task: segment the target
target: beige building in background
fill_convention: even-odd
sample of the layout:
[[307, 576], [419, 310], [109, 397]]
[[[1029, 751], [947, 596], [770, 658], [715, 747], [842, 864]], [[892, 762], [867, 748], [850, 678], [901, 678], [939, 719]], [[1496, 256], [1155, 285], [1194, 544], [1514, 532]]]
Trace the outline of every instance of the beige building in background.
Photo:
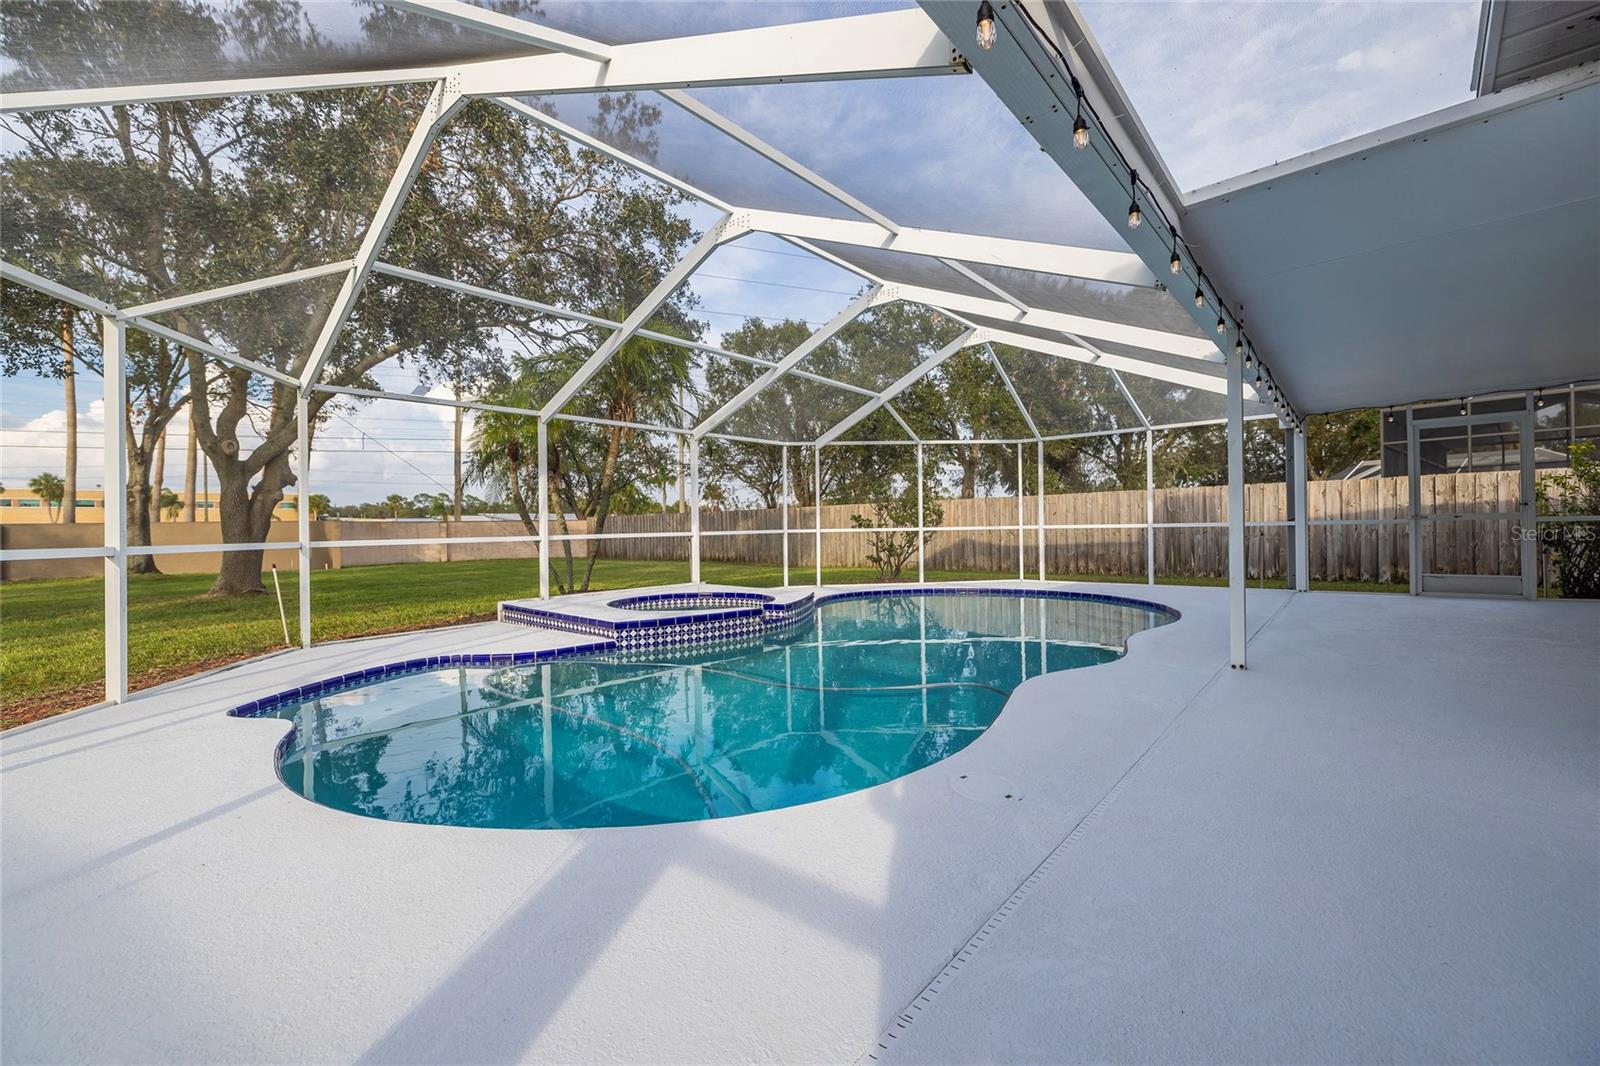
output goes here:
[[[25, 487], [15, 488], [8, 486], [0, 493], [0, 524], [29, 524], [62, 522], [61, 509], [48, 507], [45, 502]], [[81, 489], [76, 494], [75, 521], [81, 523], [99, 523], [103, 521], [104, 507], [104, 492], [101, 488]], [[194, 523], [217, 522], [218, 493], [197, 493]], [[273, 513], [274, 521], [295, 521], [297, 497], [290, 493], [278, 504]], [[192, 520], [183, 518], [180, 511], [179, 517], [169, 518], [163, 513], [157, 521], [187, 522]]]

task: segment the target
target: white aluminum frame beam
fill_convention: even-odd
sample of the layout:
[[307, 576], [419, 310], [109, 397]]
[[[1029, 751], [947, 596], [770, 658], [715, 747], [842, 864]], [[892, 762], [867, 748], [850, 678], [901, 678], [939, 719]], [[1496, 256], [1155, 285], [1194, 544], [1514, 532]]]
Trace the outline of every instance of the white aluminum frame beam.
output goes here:
[[876, 223], [769, 210], [750, 210], [751, 229], [777, 235], [963, 261], [1148, 288], [1154, 286], [1158, 278], [1135, 254], [1129, 253], [905, 226], [892, 233]]
[[612, 46], [607, 62], [560, 54], [490, 60], [461, 67], [461, 91], [468, 96], [574, 92], [609, 92], [735, 84], [749, 84], [969, 73], [967, 64], [922, 11], [909, 9]]
[[994, 350], [991, 343], [985, 343], [984, 347], [991, 364], [1002, 382], [1019, 414], [1035, 440], [1042, 444], [1042, 436], [1035, 422]]
[[896, 283], [901, 299], [947, 308], [951, 311], [978, 315], [1095, 339], [1130, 345], [1165, 354], [1176, 355], [1214, 364], [1222, 363], [1221, 353], [1210, 339], [1140, 327], [1036, 308], [1021, 314], [1011, 305], [1001, 300], [951, 293], [940, 289]]
[[375, 70], [260, 77], [229, 78], [140, 84], [91, 88], [11, 92], [0, 95], [0, 113], [32, 112], [87, 107], [102, 107], [223, 98], [229, 96], [305, 92], [384, 85], [433, 82], [449, 77], [453, 69], [443, 65]]
[[720, 245], [743, 234], [746, 230], [740, 216], [726, 215], [706, 231], [619, 326], [585, 361], [540, 410], [540, 419], [547, 419], [560, 412], [565, 405], [604, 365], [615, 351], [635, 335], [643, 325]]
[[815, 443], [818, 448], [832, 443], [840, 437], [924, 376], [967, 347], [983, 343], [985, 338], [980, 330], [969, 329], [937, 352], [908, 371], [873, 398], [853, 411], [828, 431], [818, 437]]
[[765, 373], [728, 400], [711, 415], [693, 428], [693, 439], [697, 440], [708, 434], [760, 392], [784, 375], [867, 309], [877, 304], [887, 302], [893, 298], [885, 287], [875, 286], [855, 299]]
[[1166, 381], [1186, 387], [1219, 394], [1226, 393], [1226, 383], [1223, 377], [1197, 370], [1189, 371], [1109, 353], [1099, 354], [1083, 346], [1069, 343], [1048, 341], [1028, 334], [1011, 332], [986, 326], [991, 340], [1036, 353], [1060, 357], [1112, 369], [1118, 369]]
[[455, 0], [380, 0], [385, 6], [446, 22], [459, 27], [603, 63], [609, 60], [611, 53], [610, 46], [536, 22]]
[[122, 308], [117, 313], [119, 317], [126, 319], [164, 313], [189, 307], [342, 272], [347, 272], [355, 266], [355, 260], [344, 260], [316, 266], [307, 267], [233, 284]]
[[[621, 328], [621, 322], [596, 316], [442, 277], [393, 265], [380, 260], [373, 265], [372, 272], [442, 288], [473, 297], [514, 306], [559, 318], [581, 322], [601, 328], [615, 330]], [[767, 360], [653, 330], [639, 329], [635, 335], [726, 359], [767, 368], [775, 364]], [[872, 390], [809, 372], [796, 371], [794, 375], [823, 384], [871, 396]]]
[[464, 103], [464, 98], [444, 81], [436, 84], [405, 148], [354, 259], [354, 265], [348, 274], [306, 363], [301, 380], [302, 389], [316, 382], [364, 286], [365, 280], [385, 243], [424, 160], [441, 129]]

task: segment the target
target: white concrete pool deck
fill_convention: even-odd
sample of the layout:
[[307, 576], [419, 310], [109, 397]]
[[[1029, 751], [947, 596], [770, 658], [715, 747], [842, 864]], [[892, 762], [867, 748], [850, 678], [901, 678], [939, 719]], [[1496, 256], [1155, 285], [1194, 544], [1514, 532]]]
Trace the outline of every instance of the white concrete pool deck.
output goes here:
[[[318, 807], [283, 788], [272, 753], [286, 722], [226, 718], [227, 707], [301, 682], [422, 653], [517, 650], [578, 642], [521, 626], [486, 624], [290, 652], [0, 737], [0, 1057], [6, 1062], [248, 1061], [381, 1062], [829, 1062], [1415, 1060], [1597, 1061], [1600, 1044], [1600, 604], [1251, 591], [1252, 669], [1226, 669], [1225, 597], [1221, 589], [1053, 584], [1163, 601], [1185, 613], [1182, 621], [1137, 636], [1121, 661], [1027, 681], [986, 735], [952, 758], [884, 786], [789, 810], [672, 826], [549, 832], [452, 829], [379, 822]], [[1024, 793], [1022, 802], [966, 798], [951, 785], [961, 775], [997, 774]]]

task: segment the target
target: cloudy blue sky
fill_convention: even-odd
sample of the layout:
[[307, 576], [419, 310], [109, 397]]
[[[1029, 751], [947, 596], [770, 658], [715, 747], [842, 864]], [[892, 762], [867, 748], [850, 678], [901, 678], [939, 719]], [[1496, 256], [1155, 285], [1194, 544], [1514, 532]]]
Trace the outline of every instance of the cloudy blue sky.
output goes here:
[[[1477, 2], [1247, 3], [1187, 0], [1183, 2], [1085, 3], [1082, 10], [1180, 186], [1196, 188], [1467, 99]], [[903, 224], [1119, 249], [1120, 241], [976, 76], [699, 89], [696, 96]], [[321, 435], [312, 473], [317, 488], [340, 502], [449, 490], [451, 411], [385, 401], [343, 416]], [[770, 237], [751, 236], [718, 250], [692, 280], [711, 341], [750, 317], [825, 322], [862, 287], [860, 277]], [[663, 100], [662, 146], [654, 164], [727, 200], [750, 206], [855, 216]], [[603, 5], [551, 2], [541, 8], [552, 25], [623, 41], [662, 30], [676, 34], [805, 17], [828, 17], [895, 5], [642, 3], [623, 1]], [[0, 384], [0, 482], [18, 487], [41, 469], [61, 473], [65, 437], [59, 383], [14, 377]], [[97, 380], [80, 384], [80, 485], [97, 486], [102, 409]], [[561, 118], [586, 129], [593, 101], [577, 95], [553, 101]], [[175, 488], [182, 478], [184, 441], [177, 431], [169, 443], [166, 483]], [[384, 372], [385, 386], [403, 394], [417, 387], [402, 369]], [[692, 205], [689, 213], [702, 228], [717, 216], [709, 206]]]

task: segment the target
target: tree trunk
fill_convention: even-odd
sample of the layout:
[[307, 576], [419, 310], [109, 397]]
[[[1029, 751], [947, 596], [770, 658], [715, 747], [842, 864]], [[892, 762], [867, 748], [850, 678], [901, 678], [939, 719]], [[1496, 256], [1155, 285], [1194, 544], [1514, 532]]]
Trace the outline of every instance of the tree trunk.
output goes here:
[[[268, 461], [253, 493], [249, 486], [249, 477], [242, 462], [228, 458], [215, 463], [218, 482], [219, 515], [223, 543], [232, 544], [265, 542], [269, 537], [273, 510], [284, 497], [284, 488], [294, 482], [287, 451]], [[266, 593], [261, 577], [264, 553], [261, 549], [224, 552], [217, 579], [206, 596], [213, 598]]]
[[196, 488], [198, 461], [198, 440], [194, 428], [194, 407], [192, 402], [189, 406], [189, 421], [186, 450], [186, 463], [183, 500], [182, 522], [192, 523], [196, 521]]
[[[151, 465], [153, 448], [130, 434], [128, 445], [127, 526], [127, 542], [130, 547], [146, 547], [151, 545]], [[153, 555], [134, 555], [127, 558], [127, 570], [129, 574], [137, 575], [161, 573]]]
[[[609, 513], [621, 443], [624, 430], [613, 426], [609, 432], [609, 439], [598, 492], [599, 499], [592, 532], [597, 535], [603, 533]], [[592, 540], [582, 580], [582, 591], [588, 591], [602, 541]], [[681, 444], [682, 437], [680, 433], [679, 438]]]
[[75, 346], [73, 324], [74, 316], [70, 308], [64, 308], [61, 329], [61, 339], [63, 354], [63, 388], [66, 423], [64, 486], [62, 521], [67, 524], [75, 524], [77, 490], [77, 417], [75, 389]]
[[153, 524], [162, 522], [162, 498], [163, 494], [166, 441], [167, 433], [164, 427], [157, 440], [155, 453], [150, 506], [150, 519]]

